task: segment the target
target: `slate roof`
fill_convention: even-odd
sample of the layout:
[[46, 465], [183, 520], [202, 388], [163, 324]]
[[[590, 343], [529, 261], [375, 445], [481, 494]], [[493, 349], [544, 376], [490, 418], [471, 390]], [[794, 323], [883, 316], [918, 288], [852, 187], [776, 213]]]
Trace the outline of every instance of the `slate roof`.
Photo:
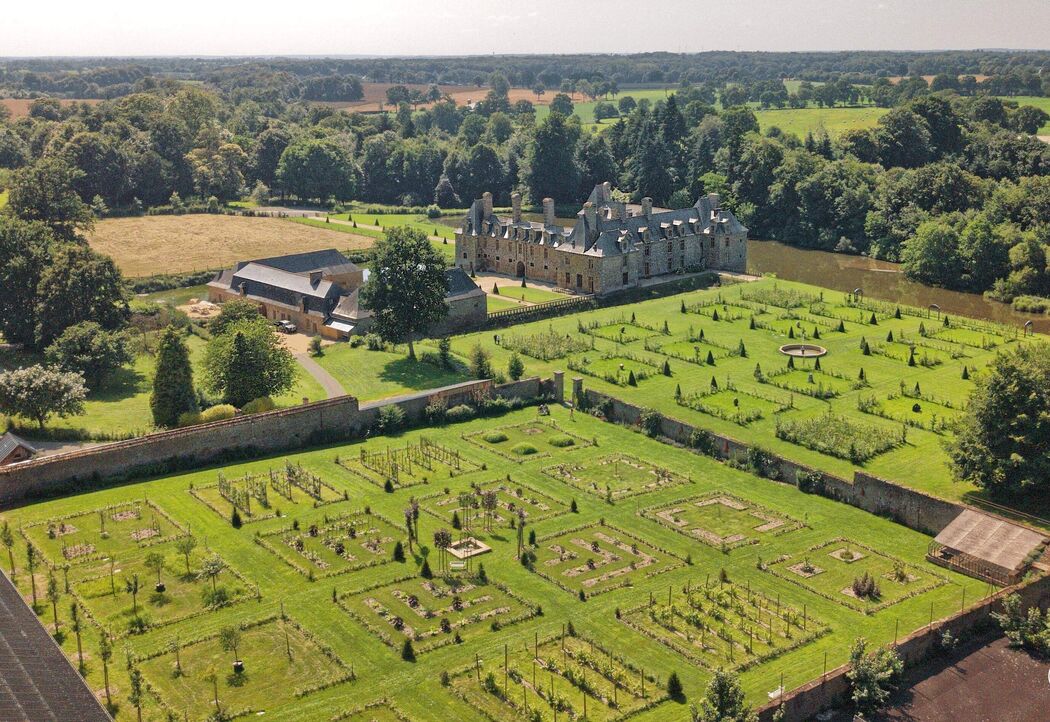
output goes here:
[[446, 269], [447, 286], [448, 290], [446, 294], [446, 298], [468, 294], [475, 291], [482, 291], [478, 286], [462, 268], [456, 267]]
[[0, 721], [9, 722], [111, 722], [111, 718], [11, 583], [5, 575], [0, 574]]
[[330, 281], [320, 280], [313, 284], [308, 276], [285, 271], [281, 269], [252, 262], [235, 271], [232, 277], [232, 287], [237, 288], [241, 282], [252, 282], [300, 294], [313, 298], [323, 299], [339, 294], [339, 287]]
[[312, 271], [325, 271], [331, 273], [341, 273], [356, 270], [357, 266], [336, 249], [325, 249], [320, 250], [241, 262], [236, 266], [235, 271], [248, 264], [256, 264], [273, 268], [295, 274], [307, 274]]
[[486, 215], [483, 200], [475, 200], [464, 219], [463, 232], [468, 235], [483, 235], [544, 245], [566, 252], [596, 256], [613, 256], [633, 251], [647, 239], [662, 240], [692, 235], [747, 235], [747, 230], [731, 211], [721, 208], [718, 194], [702, 195], [690, 209], [673, 209], [653, 208], [647, 217], [638, 206], [613, 200], [605, 185], [598, 185], [592, 192], [587, 205], [577, 214], [576, 224], [571, 228], [500, 217], [494, 213]]
[[12, 432], [7, 432], [0, 437], [0, 460], [5, 458], [20, 446], [27, 448], [34, 454], [39, 450]]

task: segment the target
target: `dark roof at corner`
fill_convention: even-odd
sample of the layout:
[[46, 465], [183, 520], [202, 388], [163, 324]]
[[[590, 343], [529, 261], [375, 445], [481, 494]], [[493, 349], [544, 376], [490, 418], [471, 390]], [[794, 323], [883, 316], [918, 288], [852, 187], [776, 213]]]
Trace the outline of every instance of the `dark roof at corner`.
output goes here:
[[457, 267], [446, 269], [447, 284], [448, 290], [445, 297], [462, 295], [475, 290], [480, 290], [477, 285], [462, 268]]
[[5, 575], [0, 574], [0, 720], [7, 722], [111, 722], [111, 718], [105, 711], [95, 696]]
[[335, 248], [313, 251], [242, 262], [238, 264], [237, 270], [247, 264], [252, 263], [282, 270], [290, 273], [303, 274], [312, 271], [344, 266], [353, 266], [352, 262]]
[[27, 448], [32, 452], [35, 453], [39, 450], [33, 446], [28, 442], [11, 432], [7, 432], [0, 437], [0, 459], [3, 459], [20, 446]]

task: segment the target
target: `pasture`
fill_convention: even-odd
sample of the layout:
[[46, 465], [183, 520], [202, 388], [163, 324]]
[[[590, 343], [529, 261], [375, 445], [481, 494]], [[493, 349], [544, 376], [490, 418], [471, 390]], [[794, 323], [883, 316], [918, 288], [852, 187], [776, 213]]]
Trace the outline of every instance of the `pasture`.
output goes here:
[[[148, 722], [177, 718], [203, 722], [218, 709], [230, 717], [265, 715], [266, 720], [496, 720], [538, 710], [543, 720], [553, 720], [553, 708], [592, 719], [687, 720], [689, 707], [666, 699], [666, 680], [672, 671], [681, 676], [689, 702], [697, 700], [716, 666], [738, 669], [750, 703], [763, 704], [782, 679], [789, 690], [845, 661], [855, 635], [883, 645], [988, 594], [987, 585], [926, 563], [928, 537], [849, 506], [756, 476], [582, 413], [554, 406], [546, 418], [530, 407], [506, 415], [167, 475], [26, 505], [3, 514], [16, 539], [5, 568], [30, 603], [36, 590], [38, 613], [74, 664], [82, 663], [90, 687], [105, 700], [106, 682], [98, 644], [103, 631], [116, 641], [108, 685], [118, 721], [137, 719], [129, 694], [128, 665], [141, 671], [147, 687], [142, 713]], [[861, 601], [842, 592], [864, 573], [878, 577], [881, 596]], [[485, 551], [462, 563], [453, 555], [459, 541], [469, 538]], [[616, 480], [612, 495], [593, 492], [599, 477]], [[518, 456], [506, 444], [533, 444], [539, 453]], [[568, 480], [556, 471], [563, 466], [593, 474]], [[804, 577], [791, 570], [804, 562], [822, 570]], [[430, 468], [407, 468], [428, 448]], [[80, 635], [72, 627], [70, 607], [75, 601], [80, 613]], [[51, 577], [56, 580], [54, 610], [45, 593]], [[437, 543], [441, 529], [450, 534], [451, 549]], [[26, 544], [35, 550], [31, 578]], [[417, 500], [422, 514], [405, 516]], [[235, 507], [244, 523], [231, 523]]]

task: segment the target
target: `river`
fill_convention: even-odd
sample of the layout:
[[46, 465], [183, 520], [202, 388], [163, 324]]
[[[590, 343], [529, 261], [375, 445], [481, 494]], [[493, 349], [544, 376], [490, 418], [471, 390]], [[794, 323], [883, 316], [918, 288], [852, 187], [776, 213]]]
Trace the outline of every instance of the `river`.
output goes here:
[[861, 256], [802, 249], [771, 241], [748, 240], [748, 271], [756, 275], [771, 274], [779, 278], [821, 286], [847, 292], [860, 288], [865, 296], [922, 308], [937, 304], [943, 312], [993, 321], [1017, 327], [1031, 320], [1035, 331], [1050, 334], [1050, 316], [1015, 311], [1010, 305], [987, 299], [981, 295], [954, 291], [928, 286], [907, 279], [897, 264]]

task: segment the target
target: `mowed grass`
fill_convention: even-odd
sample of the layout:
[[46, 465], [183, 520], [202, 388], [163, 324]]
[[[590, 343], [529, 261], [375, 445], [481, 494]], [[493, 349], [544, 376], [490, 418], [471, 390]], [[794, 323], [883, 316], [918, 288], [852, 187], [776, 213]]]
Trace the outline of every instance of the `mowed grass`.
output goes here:
[[782, 131], [804, 138], [806, 134], [811, 132], [815, 134], [822, 130], [826, 131], [830, 136], [836, 136], [848, 130], [869, 128], [875, 126], [879, 118], [889, 110], [872, 106], [865, 107], [841, 107], [823, 108], [811, 107], [796, 109], [775, 109], [765, 110], [753, 109], [762, 132], [773, 126], [779, 127]]
[[98, 222], [88, 236], [89, 244], [96, 250], [112, 257], [126, 277], [134, 277], [225, 268], [239, 261], [330, 248], [350, 250], [371, 246], [371, 240], [350, 237], [329, 229], [285, 222], [280, 219], [203, 214], [172, 216], [151, 216], [105, 219]]
[[[901, 432], [903, 424], [864, 414], [858, 408], [858, 399], [872, 397], [885, 401], [904, 384], [910, 394], [918, 382], [921, 394], [963, 409], [978, 374], [1001, 351], [1032, 341], [1021, 338], [1020, 330], [953, 317], [947, 330], [941, 318], [905, 308], [901, 319], [894, 318], [895, 305], [884, 303], [871, 326], [871, 310], [849, 307], [844, 294], [773, 278], [515, 326], [504, 333], [519, 340], [527, 375], [549, 376], [555, 369], [582, 376], [586, 386], [696, 425], [770, 450], [787, 458], [851, 479], [855, 469], [953, 500], [977, 496], [977, 487], [952, 480], [944, 441], [952, 434], [907, 427], [905, 442], [865, 462], [862, 466], [776, 438], [777, 421], [818, 418], [830, 413], [863, 424]], [[569, 364], [586, 370], [604, 356], [619, 358], [626, 368], [639, 362], [624, 359], [625, 355], [658, 364], [666, 357], [672, 374], [664, 377], [657, 366], [649, 377], [633, 386], [571, 371]], [[525, 355], [530, 347], [540, 349], [540, 336], [551, 333], [594, 341], [594, 348], [545, 361]], [[786, 371], [787, 358], [778, 351], [779, 346], [811, 336], [816, 328], [821, 339], [812, 341], [829, 349], [816, 374], [813, 360], [795, 360], [796, 371], [779, 379], [776, 375]], [[489, 332], [454, 337], [452, 350], [464, 356], [479, 342], [491, 352], [494, 368], [505, 369], [511, 351], [495, 344]], [[825, 300], [812, 314], [808, 305], [791, 309], [745, 300], [742, 296], [792, 292]], [[925, 353], [937, 353], [941, 364], [908, 366], [908, 354], [897, 349], [892, 356], [877, 352], [891, 331], [898, 347], [902, 332], [908, 343], [915, 343], [917, 360]], [[741, 425], [733, 420], [739, 407], [755, 406], [750, 397], [766, 398], [789, 408], [779, 413], [762, 407], [762, 418]], [[676, 403], [677, 388], [686, 402], [694, 394], [738, 390], [737, 397], [714, 397], [709, 411]], [[637, 330], [622, 320], [631, 317], [658, 330], [667, 320], [669, 332]], [[702, 330], [706, 344], [714, 344], [714, 365], [705, 364], [708, 346], [687, 340], [699, 337]], [[822, 400], [806, 393], [818, 395], [821, 386], [834, 389], [834, 396]], [[663, 355], [658, 352], [665, 343], [684, 353]], [[866, 357], [859, 348], [863, 337], [873, 351]], [[1048, 509], [1031, 508], [1026, 511], [1048, 517]], [[755, 377], [756, 365], [762, 370], [764, 383]], [[963, 366], [968, 367], [970, 380], [962, 380]], [[681, 313], [683, 303], [697, 312]], [[737, 355], [742, 340], [747, 356]], [[692, 345], [700, 346], [699, 354], [689, 354]], [[929, 337], [920, 336], [919, 326], [924, 325]], [[997, 339], [998, 346], [980, 348]], [[758, 327], [749, 328], [752, 314]], [[858, 380], [863, 368], [866, 381]], [[836, 331], [841, 320], [844, 332]]]
[[[590, 416], [552, 406], [550, 419], [529, 408], [499, 417], [370, 440], [364, 445], [407, 446], [427, 437], [473, 461], [472, 471], [392, 493], [336, 464], [335, 457], [357, 458], [362, 443], [351, 443], [175, 474], [32, 504], [2, 514], [15, 531], [15, 580], [22, 594], [31, 596], [24, 537], [17, 530], [35, 522], [33, 536], [44, 549], [36, 574], [40, 621], [52, 626], [52, 611], [44, 596], [48, 565], [62, 565], [61, 538], [46, 538], [47, 523], [78, 512], [78, 543], [101, 539], [92, 521], [113, 505], [147, 498], [200, 542], [190, 565], [215, 552], [231, 567], [217, 578], [219, 588], [259, 591], [229, 606], [200, 610], [200, 597], [177, 578], [185, 571], [182, 557], [167, 542], [138, 549], [126, 542], [119, 553], [135, 564], [143, 552], [159, 551], [165, 558], [164, 576], [180, 594], [179, 607], [154, 618], [164, 625], [123, 637], [109, 669], [118, 722], [137, 718], [128, 698], [127, 654], [150, 683], [143, 719], [161, 722], [169, 711], [199, 722], [213, 711], [216, 690], [223, 710], [263, 712], [268, 720], [313, 722], [384, 699], [413, 720], [511, 718], [509, 707], [477, 684], [473, 666], [479, 662], [482, 681], [491, 672], [500, 688], [505, 647], [524, 678], [532, 676], [531, 653], [584, 665], [588, 656], [630, 672], [618, 695], [627, 710], [655, 703], [636, 720], [688, 720], [688, 706], [660, 701], [669, 673], [678, 672], [690, 702], [699, 699], [715, 667], [763, 657], [741, 673], [749, 702], [761, 705], [782, 679], [788, 690], [820, 675], [825, 659], [829, 669], [845, 662], [852, 639], [863, 635], [879, 646], [937, 619], [985, 596], [987, 585], [928, 564], [924, 559], [929, 537], [835, 501], [757, 477]], [[418, 539], [404, 563], [388, 561], [313, 580], [279, 557], [254, 537], [297, 527], [304, 537], [317, 525], [315, 544], [353, 543], [331, 522], [367, 508], [387, 519], [400, 520], [410, 499], [438, 491], [443, 499], [509, 477], [558, 513], [526, 526], [538, 535], [536, 572], [525, 569], [516, 557], [517, 533], [504, 512], [487, 526], [480, 510], [465, 531], [493, 548], [472, 561], [475, 572], [483, 564], [488, 582], [458, 572], [458, 581], [471, 586], [458, 594], [438, 577], [429, 589], [417, 573], [424, 557], [435, 573], [441, 569], [432, 534], [450, 525], [444, 514], [420, 514]], [[926, 579], [941, 574], [946, 582], [869, 615], [756, 566], [757, 559], [798, 558], [841, 536], [906, 563], [910, 572]], [[643, 634], [647, 604], [683, 603], [689, 593], [707, 610], [723, 568], [737, 595], [746, 595], [756, 634], [774, 613], [792, 609], [790, 637], [748, 639], [734, 632], [734, 648], [710, 638], [711, 651], [688, 650], [709, 666], [698, 665], [669, 643]], [[217, 481], [283, 469], [287, 459], [346, 495], [323, 505], [281, 504], [282, 517], [257, 521], [238, 530], [189, 492]], [[638, 512], [732, 489], [734, 499], [805, 523], [789, 533], [756, 533], [757, 543], [723, 552]], [[692, 483], [665, 485], [612, 503], [547, 475], [550, 464], [593, 466], [614, 451], [658, 466]], [[518, 462], [463, 437], [549, 420], [588, 445], [545, 448], [546, 455]], [[104, 579], [97, 583], [103, 621], [119, 632], [131, 602], [120, 571], [107, 598]], [[98, 623], [85, 618], [83, 636], [87, 683], [103, 696]], [[78, 648], [68, 620], [70, 601], [59, 567], [58, 631], [62, 648], [75, 664]], [[218, 645], [217, 632], [228, 626], [244, 626], [237, 654], [247, 669], [243, 678], [231, 673], [234, 654]], [[400, 659], [405, 623], [420, 632], [415, 664]], [[579, 711], [583, 693], [556, 672], [555, 689]], [[77, 564], [68, 571], [75, 594], [97, 565]], [[592, 696], [587, 709], [604, 720], [609, 708]], [[144, 577], [139, 603], [149, 604], [154, 577]], [[466, 671], [451, 688], [440, 685], [441, 673]], [[406, 541], [401, 527], [383, 532], [383, 550], [389, 550], [390, 536]], [[579, 637], [551, 645], [571, 621]], [[587, 679], [602, 687], [601, 670], [592, 667]], [[178, 619], [182, 611], [197, 610], [197, 617]], [[797, 613], [805, 611], [805, 628], [800, 631]], [[772, 633], [786, 634], [778, 620]], [[565, 511], [574, 500], [578, 513]], [[169, 647], [180, 645], [178, 660]]]
[[[454, 259], [454, 230], [451, 226], [434, 221], [427, 220], [425, 216], [409, 214], [385, 214], [364, 216], [351, 213], [331, 215], [332, 221], [327, 223], [324, 219], [295, 217], [284, 219], [300, 225], [347, 234], [355, 244], [362, 244], [360, 248], [366, 248], [379, 239], [384, 237], [386, 228], [401, 226], [408, 226], [422, 231], [428, 235], [434, 248], [451, 264]], [[358, 227], [354, 228], [352, 219], [357, 219]], [[377, 219], [380, 225], [374, 224]]]
[[[1037, 107], [1050, 114], [1050, 97], [1024, 96], [1002, 96], [1001, 99], [1007, 102], [1015, 102], [1021, 105], [1029, 105]], [[1037, 130], [1037, 135], [1044, 136], [1050, 136], [1050, 121]]]
[[[347, 393], [363, 400], [372, 400], [461, 382], [469, 379], [462, 359], [454, 369], [443, 369], [431, 364], [418, 361], [412, 361], [407, 358], [407, 347], [398, 347], [392, 351], [370, 351], [364, 346], [352, 347], [348, 344], [342, 343], [324, 348], [323, 354], [315, 359], [319, 364], [340, 381]], [[436, 353], [436, 345], [428, 343], [416, 343], [417, 355], [427, 352]]]
[[[119, 369], [88, 394], [84, 414], [64, 418], [52, 417], [47, 424], [47, 429], [64, 430], [76, 430], [84, 438], [110, 439], [141, 435], [154, 430], [149, 401], [152, 390], [156, 356], [139, 352], [130, 366]], [[291, 406], [301, 403], [304, 397], [317, 401], [327, 397], [321, 385], [296, 363], [294, 385], [290, 390], [273, 399], [278, 406]], [[186, 338], [197, 384], [202, 383], [205, 341], [192, 335]], [[33, 437], [34, 422], [22, 420], [21, 425], [29, 437]], [[35, 357], [23, 357], [15, 365], [23, 365], [40, 362]]]

